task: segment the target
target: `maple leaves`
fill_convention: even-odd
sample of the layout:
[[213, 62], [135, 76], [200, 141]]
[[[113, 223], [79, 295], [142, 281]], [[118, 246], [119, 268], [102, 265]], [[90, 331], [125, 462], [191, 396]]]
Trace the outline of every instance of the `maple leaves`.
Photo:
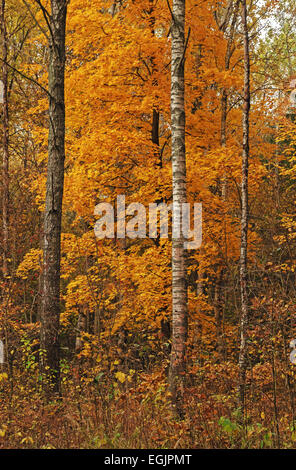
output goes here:
[[[99, 301], [105, 330], [109, 323], [114, 334], [122, 327], [141, 328], [144, 323], [159, 328], [161, 319], [170, 317], [170, 241], [163, 241], [160, 249], [151, 240], [128, 242], [124, 248], [112, 242], [94, 240], [93, 228], [95, 222], [94, 207], [102, 200], [113, 203], [117, 195], [125, 193], [131, 201], [140, 201], [144, 204], [160, 200], [171, 201], [170, 122], [170, 98], [169, 93], [170, 73], [170, 13], [164, 0], [155, 3], [152, 10], [149, 0], [128, 4], [124, 2], [114, 10], [109, 2], [73, 0], [69, 6], [67, 42], [68, 54], [66, 75], [66, 158], [62, 260], [64, 318], [78, 312], [76, 304], [86, 305], [92, 316]], [[190, 307], [194, 312], [198, 301], [195, 294], [199, 269], [204, 270], [204, 286], [211, 284], [225, 264], [237, 262], [239, 246], [239, 202], [241, 119], [239, 95], [242, 85], [240, 62], [242, 53], [239, 37], [235, 35], [229, 69], [225, 69], [227, 38], [218, 28], [213, 14], [214, 2], [209, 1], [199, 6], [189, 0], [186, 27], [192, 29], [186, 52], [187, 164], [189, 202], [203, 202], [204, 212], [204, 248], [193, 254], [190, 266]], [[41, 120], [47, 103], [42, 97], [30, 112], [36, 122], [31, 130], [34, 140], [39, 147], [36, 157], [41, 173], [30, 184], [41, 210], [43, 205], [45, 180], [43, 170], [47, 130]], [[230, 99], [227, 120], [227, 146], [222, 148], [220, 143], [221, 111], [221, 92], [226, 88]], [[264, 172], [255, 156], [257, 145], [255, 140], [251, 165], [251, 195], [256, 199]], [[159, 147], [151, 141], [152, 109], [159, 111]], [[34, 263], [33, 252], [24, 259], [19, 271], [25, 273]], [[227, 179], [228, 197], [223, 203], [219, 191], [219, 181]], [[42, 65], [32, 64], [31, 73], [36, 70], [46, 80], [46, 72], [41, 73]], [[251, 254], [255, 248], [257, 236], [251, 236]], [[256, 119], [254, 115], [253, 136], [257, 136]], [[210, 313], [211, 296], [207, 300]]]
[[[171, 289], [171, 239], [96, 239], [94, 232], [96, 205], [103, 201], [115, 206], [118, 194], [126, 194], [126, 203], [141, 202], [147, 209], [150, 202], [172, 203], [171, 121], [170, 117], [171, 13], [166, 0], [142, 0], [114, 2], [102, 0], [71, 0], [67, 27], [66, 96], [66, 152], [61, 255], [61, 297], [62, 385], [79, 401], [82, 389], [96, 402], [97, 394], [118, 421], [120, 403], [126, 399], [136, 413], [148, 403], [150, 412], [164, 412], [168, 404], [165, 373], [170, 349]], [[188, 202], [203, 203], [203, 243], [201, 248], [188, 253], [188, 300], [189, 322], [188, 348], [189, 378], [193, 385], [186, 398], [199, 436], [205, 420], [213, 424], [219, 413], [231, 414], [234, 402], [230, 390], [237, 381], [236, 359], [239, 315], [238, 265], [240, 248], [242, 111], [243, 61], [240, 18], [227, 2], [186, 0], [187, 6], [185, 31], [186, 137], [187, 182]], [[252, 69], [251, 86], [253, 105], [250, 118], [250, 158], [249, 177], [250, 223], [248, 254], [252, 314], [249, 380], [255, 384], [254, 396], [262, 386], [264, 394], [274, 381], [284, 388], [284, 379], [293, 380], [293, 370], [282, 362], [293, 312], [295, 275], [295, 125], [292, 112], [288, 120], [284, 117], [290, 102], [279, 83], [295, 59], [283, 56], [283, 51], [291, 52], [293, 35], [285, 21], [280, 36], [259, 36], [270, 7], [280, 9], [278, 2], [252, 2], [249, 6]], [[16, 358], [22, 358], [26, 380], [37, 383], [38, 350], [42, 270], [40, 240], [43, 233], [41, 215], [44, 210], [47, 155], [48, 107], [46, 92], [48, 53], [42, 31], [47, 24], [33, 2], [27, 0], [39, 25], [31, 26], [27, 9], [20, 11], [29, 30], [26, 41], [17, 16], [19, 5], [13, 0], [7, 0], [10, 34], [9, 59], [20, 73], [9, 70], [11, 84], [10, 97], [11, 205], [13, 216], [11, 227], [11, 276], [3, 286], [2, 330], [16, 351], [18, 343], [24, 345]], [[176, 423], [164, 431], [155, 427], [152, 436], [161, 445], [186, 439], [186, 421], [177, 428]], [[229, 438], [232, 427], [239, 436], [237, 424], [221, 419], [220, 424]], [[258, 400], [258, 415], [263, 421], [274, 412], [268, 404], [264, 414]], [[275, 365], [286, 377], [273, 378], [272, 353]], [[1, 379], [1, 394], [12, 378], [9, 374]], [[31, 438], [21, 436], [21, 445], [32, 446]], [[110, 441], [98, 437], [96, 442], [102, 447]], [[286, 413], [286, 398], [284, 392], [281, 398]], [[282, 7], [287, 14], [291, 1]], [[2, 425], [1, 439], [7, 437]], [[205, 437], [203, 442], [209, 444], [211, 437]], [[206, 420], [195, 411], [205, 413]], [[273, 301], [278, 296], [286, 300]]]

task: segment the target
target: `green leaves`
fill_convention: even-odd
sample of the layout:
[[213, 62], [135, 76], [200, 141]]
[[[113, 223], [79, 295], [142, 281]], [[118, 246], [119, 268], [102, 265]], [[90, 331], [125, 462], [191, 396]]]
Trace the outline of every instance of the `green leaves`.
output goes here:
[[239, 430], [240, 426], [237, 424], [233, 422], [228, 418], [222, 417], [221, 416], [218, 423], [223, 429], [223, 430], [229, 434], [233, 434], [234, 432]]

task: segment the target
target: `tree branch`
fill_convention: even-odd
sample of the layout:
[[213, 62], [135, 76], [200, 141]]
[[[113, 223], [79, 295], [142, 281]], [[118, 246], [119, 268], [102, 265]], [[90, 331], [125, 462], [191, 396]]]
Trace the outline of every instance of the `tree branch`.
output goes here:
[[185, 44], [184, 49], [181, 60], [179, 66], [180, 67], [182, 66], [185, 60], [185, 56], [188, 45], [190, 34], [191, 32], [191, 28], [189, 27], [187, 36]]
[[[40, 8], [43, 14], [45, 20], [47, 24], [48, 29], [51, 37], [54, 47], [55, 45], [54, 35], [50, 24], [52, 18], [48, 11], [47, 10], [43, 5], [41, 2], [41, 0], [35, 0], [35, 1]], [[65, 3], [64, 8], [66, 5]]]
[[29, 5], [26, 0], [22, 0], [23, 2], [30, 14], [35, 23], [39, 28], [48, 41], [49, 41], [49, 37], [46, 31], [40, 24], [37, 20]]
[[15, 72], [17, 73], [27, 80], [31, 81], [33, 83], [39, 87], [41, 89], [51, 98], [53, 98], [52, 97], [48, 90], [35, 80], [33, 78], [29, 77], [22, 72], [17, 69], [6, 61], [0, 57], [0, 60], [4, 63]]
[[168, 7], [173, 21], [176, 25], [176, 21], [170, 5], [169, 0], [166, 0], [167, 2]]

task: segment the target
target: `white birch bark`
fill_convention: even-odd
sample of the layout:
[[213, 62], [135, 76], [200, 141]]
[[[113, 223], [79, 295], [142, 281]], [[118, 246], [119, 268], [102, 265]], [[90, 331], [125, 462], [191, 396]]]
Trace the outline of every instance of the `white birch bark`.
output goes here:
[[173, 18], [171, 30], [172, 39], [171, 62], [171, 94], [172, 160], [173, 182], [173, 228], [172, 251], [172, 345], [169, 378], [173, 402], [179, 415], [181, 411], [182, 380], [185, 370], [185, 359], [187, 332], [187, 302], [186, 259], [184, 245], [184, 239], [182, 233], [181, 220], [176, 209], [180, 208], [182, 203], [186, 203], [186, 172], [185, 139], [184, 69], [185, 53], [185, 0], [173, 0], [172, 14]]

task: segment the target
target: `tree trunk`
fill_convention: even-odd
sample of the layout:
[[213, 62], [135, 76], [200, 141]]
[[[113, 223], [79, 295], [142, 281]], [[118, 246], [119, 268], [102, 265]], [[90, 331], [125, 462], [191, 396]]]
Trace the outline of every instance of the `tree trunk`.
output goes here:
[[6, 23], [5, 13], [6, 1], [2, 0], [1, 5], [1, 24], [2, 46], [3, 61], [2, 70], [3, 94], [3, 156], [2, 175], [3, 185], [2, 208], [3, 238], [3, 276], [7, 277], [9, 273], [8, 268], [8, 255], [9, 249], [8, 245], [9, 241], [9, 120], [8, 97], [8, 69], [7, 65], [8, 51], [8, 45]]
[[247, 20], [247, 13], [246, 0], [242, 0], [242, 20], [244, 36], [244, 92], [243, 115], [243, 141], [242, 164], [242, 173], [241, 196], [242, 205], [241, 222], [241, 242], [240, 265], [241, 310], [240, 329], [239, 379], [239, 402], [242, 410], [244, 409], [245, 401], [245, 384], [247, 364], [247, 337], [248, 311], [247, 273], [247, 255], [248, 233], [248, 171], [249, 149], [249, 123], [250, 101], [250, 68], [249, 45], [249, 38]]
[[172, 40], [171, 85], [171, 107], [172, 147], [173, 193], [173, 203], [174, 207], [173, 214], [172, 259], [172, 345], [169, 376], [169, 382], [173, 405], [178, 414], [182, 417], [182, 397], [183, 381], [185, 370], [185, 359], [187, 332], [187, 302], [186, 259], [184, 245], [184, 239], [181, 228], [181, 219], [178, 215], [176, 209], [186, 202], [186, 169], [185, 146], [185, 126], [184, 83], [185, 37], [185, 0], [173, 0], [172, 14], [173, 18], [171, 30]]
[[[215, 287], [215, 300], [214, 304], [215, 308], [216, 333], [218, 354], [221, 359], [224, 359], [225, 348], [223, 336], [223, 310], [226, 300], [226, 294], [225, 287], [227, 283], [227, 269], [224, 265], [221, 269], [221, 273]], [[227, 14], [219, 29], [223, 31], [225, 35], [227, 34], [227, 46], [225, 56], [225, 70], [229, 71], [231, 58], [234, 51], [233, 43], [235, 35], [235, 29], [238, 17], [240, 0], [238, 0], [234, 3], [230, 1], [227, 8]], [[221, 97], [221, 126], [220, 135], [221, 147], [226, 148], [227, 142], [227, 124], [228, 102], [228, 90], [223, 87]], [[227, 188], [228, 184], [227, 175], [224, 173], [221, 186], [221, 197], [223, 202], [226, 203], [227, 199]], [[225, 259], [227, 263], [227, 231], [225, 219], [224, 220], [225, 248]], [[224, 291], [224, 298], [222, 302], [223, 289]]]
[[225, 348], [224, 340], [223, 323], [225, 299], [226, 298], [222, 298], [224, 283], [223, 284], [224, 275], [223, 268], [222, 268], [219, 276], [216, 283], [214, 293], [214, 310], [216, 330], [217, 352], [219, 360], [224, 360]]
[[[151, 138], [152, 142], [155, 146], [154, 155], [157, 162], [157, 166], [162, 167], [162, 162], [161, 153], [159, 147], [159, 120], [160, 116], [157, 104], [153, 108], [152, 115], [152, 119]], [[153, 0], [149, 0], [149, 6], [150, 4], [149, 13], [149, 22], [151, 33], [154, 37], [155, 33], [155, 17], [154, 12], [155, 6]], [[154, 76], [156, 72], [155, 57], [151, 55], [150, 59], [152, 66], [152, 82], [153, 86], [157, 86], [157, 81]]]
[[65, 33], [67, 6], [65, 0], [51, 0], [51, 11], [50, 24], [51, 28], [49, 44], [49, 124], [47, 177], [44, 228], [44, 254], [43, 277], [43, 290], [41, 324], [41, 347], [44, 352], [42, 363], [42, 369], [46, 378], [45, 389], [49, 390], [49, 383], [54, 392], [59, 392], [59, 328], [60, 306], [60, 257], [62, 206], [64, 177], [65, 141], [65, 112], [64, 89], [65, 55]]
[[86, 329], [86, 317], [84, 313], [85, 312], [80, 311], [83, 309], [81, 308], [79, 308], [78, 320], [77, 325], [76, 335], [75, 344], [75, 351], [78, 352], [81, 350], [82, 344], [81, 333], [83, 333]]

